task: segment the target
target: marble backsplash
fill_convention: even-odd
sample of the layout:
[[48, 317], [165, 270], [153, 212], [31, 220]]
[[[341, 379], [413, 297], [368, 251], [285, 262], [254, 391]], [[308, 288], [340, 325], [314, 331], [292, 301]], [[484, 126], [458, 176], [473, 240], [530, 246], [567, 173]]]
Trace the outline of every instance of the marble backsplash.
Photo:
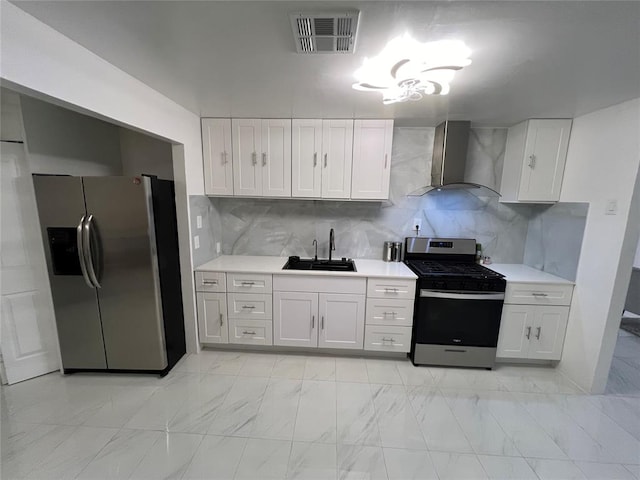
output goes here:
[[[558, 267], [557, 259], [574, 257], [552, 253], [553, 245], [541, 245], [536, 225], [547, 220], [538, 218], [550, 207], [537, 205], [501, 204], [497, 198], [481, 198], [465, 191], [432, 192], [422, 197], [408, 197], [407, 194], [430, 183], [431, 156], [434, 128], [395, 128], [391, 165], [390, 199], [386, 202], [353, 202], [318, 200], [254, 199], [190, 196], [192, 235], [200, 235], [200, 248], [194, 251], [194, 267], [217, 256], [214, 244], [221, 241], [222, 253], [229, 255], [296, 255], [308, 257], [314, 254], [313, 240], [318, 239], [318, 256], [327, 257], [329, 229], [334, 227], [336, 238], [334, 257], [381, 258], [383, 242], [387, 240], [401, 241], [407, 236], [415, 235], [414, 220], [419, 218], [422, 222], [421, 236], [455, 237], [473, 238], [482, 244], [484, 253], [497, 263], [522, 263], [527, 249], [529, 263], [562, 271], [571, 271], [570, 266]], [[471, 130], [465, 180], [482, 184], [498, 190], [501, 178], [507, 129], [480, 128]], [[196, 229], [196, 215], [203, 215], [202, 229]], [[568, 214], [567, 210], [557, 209], [557, 215]], [[578, 228], [581, 240], [583, 231]]]
[[542, 209], [529, 222], [523, 263], [569, 280], [575, 281], [588, 209], [588, 203], [559, 203], [551, 206], [538, 207]]

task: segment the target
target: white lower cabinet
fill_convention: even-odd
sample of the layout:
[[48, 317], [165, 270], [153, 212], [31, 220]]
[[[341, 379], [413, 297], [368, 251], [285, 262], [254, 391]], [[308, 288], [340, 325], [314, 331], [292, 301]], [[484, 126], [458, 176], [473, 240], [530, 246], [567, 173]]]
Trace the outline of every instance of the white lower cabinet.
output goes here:
[[318, 338], [318, 346], [326, 348], [363, 349], [365, 314], [365, 296], [359, 295], [331, 294], [319, 293], [319, 306], [320, 328]]
[[229, 334], [227, 322], [227, 305], [225, 293], [219, 293], [197, 292], [197, 309], [200, 343], [228, 343], [229, 339]]
[[236, 344], [265, 345], [273, 345], [272, 322], [269, 320], [243, 319], [229, 318], [229, 343]]
[[284, 346], [318, 347], [318, 294], [305, 292], [282, 292], [276, 291], [273, 298], [274, 306], [273, 312], [274, 332], [274, 344]]
[[306, 292], [275, 292], [274, 293], [274, 345], [309, 347], [362, 349], [364, 336], [364, 321], [365, 299], [364, 295], [313, 293]]
[[561, 356], [569, 313], [569, 306], [516, 305], [504, 304], [496, 357], [501, 358], [515, 358], [545, 360], [559, 360]]
[[378, 351], [401, 352], [410, 352], [411, 343], [412, 327], [402, 326], [368, 325], [366, 327], [364, 346], [366, 350]]

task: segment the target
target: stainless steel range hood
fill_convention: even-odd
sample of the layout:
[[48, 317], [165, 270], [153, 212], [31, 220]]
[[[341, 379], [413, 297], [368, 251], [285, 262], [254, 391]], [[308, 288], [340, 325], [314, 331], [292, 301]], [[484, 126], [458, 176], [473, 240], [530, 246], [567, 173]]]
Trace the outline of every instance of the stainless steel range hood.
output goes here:
[[475, 183], [465, 181], [465, 172], [470, 125], [470, 121], [445, 121], [436, 127], [433, 150], [431, 176], [431, 185], [420, 188], [408, 194], [410, 196], [420, 196], [433, 191], [456, 190], [465, 190], [479, 197], [500, 197], [499, 193], [488, 187]]

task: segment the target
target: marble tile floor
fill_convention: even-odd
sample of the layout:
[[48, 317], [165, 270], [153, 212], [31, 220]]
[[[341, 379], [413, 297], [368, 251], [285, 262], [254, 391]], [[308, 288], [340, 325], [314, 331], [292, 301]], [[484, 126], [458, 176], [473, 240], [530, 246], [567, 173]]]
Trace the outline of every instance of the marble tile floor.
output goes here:
[[83, 374], [67, 376], [52, 374], [1, 389], [1, 479], [126, 479], [443, 479], [640, 479], [640, 399], [631, 394], [587, 395], [556, 370], [543, 367], [501, 366], [492, 371], [414, 367], [408, 361], [355, 358], [207, 351], [184, 358], [167, 377]]

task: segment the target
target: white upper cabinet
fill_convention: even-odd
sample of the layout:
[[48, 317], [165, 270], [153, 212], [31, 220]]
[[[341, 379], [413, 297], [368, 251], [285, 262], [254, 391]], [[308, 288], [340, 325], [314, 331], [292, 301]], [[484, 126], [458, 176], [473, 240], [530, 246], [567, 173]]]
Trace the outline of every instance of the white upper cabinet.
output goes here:
[[320, 162], [320, 158], [322, 154], [322, 120], [316, 119], [293, 119], [292, 124], [292, 197], [320, 198], [322, 193], [322, 168]]
[[202, 132], [205, 184], [205, 193], [208, 195], [234, 195], [233, 184], [232, 155], [231, 134], [231, 119], [208, 119], [206, 118], [202, 120]]
[[322, 160], [322, 198], [337, 198], [348, 199], [351, 195], [351, 183], [353, 144], [353, 120], [323, 120]]
[[262, 152], [261, 138], [262, 136], [262, 122], [258, 119], [232, 119], [233, 133], [233, 165], [234, 191], [235, 195], [252, 196], [261, 196], [263, 189], [262, 177], [263, 169], [258, 159]]
[[393, 129], [393, 120], [354, 120], [352, 183], [351, 199], [383, 200], [388, 199], [389, 195], [390, 169]]
[[262, 170], [262, 195], [274, 197], [291, 197], [291, 155], [292, 151], [291, 146], [291, 119], [262, 119], [262, 129], [261, 144], [262, 148], [260, 161]]
[[509, 202], [550, 203], [559, 201], [565, 165], [572, 120], [568, 119], [549, 120], [545, 119], [526, 120], [510, 128], [508, 133], [501, 187], [501, 202]]

